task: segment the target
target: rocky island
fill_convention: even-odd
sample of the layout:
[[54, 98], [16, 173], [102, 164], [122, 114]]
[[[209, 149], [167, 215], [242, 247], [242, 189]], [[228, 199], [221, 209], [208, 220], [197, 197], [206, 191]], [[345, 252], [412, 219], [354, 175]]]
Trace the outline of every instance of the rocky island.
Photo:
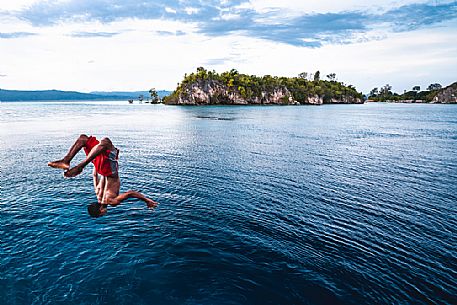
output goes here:
[[297, 77], [279, 77], [267, 75], [260, 77], [253, 75], [242, 74], [233, 69], [230, 71], [219, 74], [214, 71], [209, 71], [201, 67], [196, 72], [189, 75], [185, 75], [184, 79], [170, 95], [164, 99], [164, 103], [170, 105], [301, 105], [308, 104], [312, 105], [333, 104], [363, 104], [363, 95], [352, 86], [336, 81], [335, 74], [327, 75], [328, 80], [321, 80], [319, 70], [315, 73], [302, 73]]
[[430, 84], [426, 90], [421, 91], [420, 86], [414, 86], [411, 91], [406, 91], [402, 94], [398, 94], [391, 91], [392, 87], [388, 84], [380, 88], [374, 88], [368, 96], [368, 102], [377, 102], [400, 103], [419, 103], [442, 104], [457, 104], [457, 82], [443, 88], [439, 83]]

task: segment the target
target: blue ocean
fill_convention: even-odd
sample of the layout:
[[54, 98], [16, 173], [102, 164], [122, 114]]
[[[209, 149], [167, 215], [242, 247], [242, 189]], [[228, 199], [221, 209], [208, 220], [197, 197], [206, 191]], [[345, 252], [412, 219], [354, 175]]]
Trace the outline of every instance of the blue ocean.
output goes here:
[[[57, 102], [35, 103], [0, 103], [0, 304], [354, 304], [457, 304], [457, 107], [453, 105], [422, 105], [388, 104], [250, 107], [236, 106], [185, 107], [114, 102]], [[91, 178], [92, 164], [77, 178], [64, 179], [61, 171], [47, 167], [47, 162], [61, 158], [80, 134], [108, 136], [120, 151], [119, 164], [121, 191], [138, 190], [160, 203], [156, 209], [148, 209], [143, 202], [130, 200], [109, 209], [107, 215], [94, 219], [87, 214], [87, 205], [96, 201]], [[80, 151], [73, 163], [83, 160], [85, 154]]]

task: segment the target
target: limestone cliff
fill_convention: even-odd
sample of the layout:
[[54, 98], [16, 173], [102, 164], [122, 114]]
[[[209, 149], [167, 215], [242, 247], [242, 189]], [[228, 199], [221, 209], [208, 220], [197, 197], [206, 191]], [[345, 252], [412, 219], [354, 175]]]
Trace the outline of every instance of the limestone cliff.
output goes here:
[[431, 102], [432, 103], [456, 104], [457, 102], [457, 81], [449, 86], [438, 91], [436, 95]]
[[207, 80], [205, 81], [199, 81], [183, 86], [179, 93], [174, 99], [169, 99], [168, 104], [183, 105], [208, 105], [213, 104], [232, 105], [247, 105], [252, 104], [256, 105], [267, 104], [300, 104], [293, 100], [291, 92], [285, 87], [279, 87], [269, 91], [262, 91], [260, 95], [248, 98], [247, 97], [243, 97], [239, 91], [226, 86], [219, 81], [211, 80]]
[[164, 103], [171, 105], [293, 105], [308, 104], [312, 105], [333, 104], [359, 104], [363, 103], [361, 96], [353, 87], [343, 85], [342, 83], [325, 81], [310, 81], [297, 78], [281, 78], [268, 76], [260, 77], [249, 75], [240, 74], [235, 70], [219, 74], [199, 68], [195, 74], [186, 75], [184, 80], [170, 96], [165, 99]]

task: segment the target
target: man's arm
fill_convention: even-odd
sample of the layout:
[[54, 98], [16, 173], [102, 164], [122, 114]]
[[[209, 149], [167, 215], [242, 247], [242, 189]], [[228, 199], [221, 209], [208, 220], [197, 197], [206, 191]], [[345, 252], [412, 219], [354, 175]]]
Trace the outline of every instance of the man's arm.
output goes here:
[[93, 147], [89, 153], [83, 161], [77, 165], [64, 172], [64, 177], [74, 177], [80, 174], [83, 170], [85, 166], [86, 166], [92, 161], [99, 155], [109, 149], [113, 147], [111, 142], [109, 139], [105, 138], [100, 141], [100, 143]]
[[116, 206], [118, 205], [125, 200], [129, 198], [136, 198], [141, 200], [145, 202], [149, 208], [153, 208], [157, 206], [159, 204], [158, 203], [146, 197], [142, 194], [136, 191], [130, 190], [126, 192], [121, 194], [116, 197], [107, 199], [107, 203], [112, 206]]

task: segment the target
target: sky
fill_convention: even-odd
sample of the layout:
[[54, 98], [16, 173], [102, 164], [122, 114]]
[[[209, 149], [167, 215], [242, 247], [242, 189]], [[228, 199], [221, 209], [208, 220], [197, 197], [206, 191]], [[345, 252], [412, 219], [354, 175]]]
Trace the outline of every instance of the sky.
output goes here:
[[260, 75], [295, 76], [302, 72], [320, 71], [322, 76], [335, 72], [338, 80], [355, 87], [364, 93], [389, 83], [397, 93], [417, 85], [424, 89], [431, 83], [439, 83], [445, 86], [457, 81], [457, 1], [381, 0], [353, 0], [341, 1], [319, 0], [123, 0], [0, 0], [0, 89], [33, 90], [59, 89], [85, 92], [98, 91], [127, 91], [156, 89], [174, 90], [185, 74], [195, 71], [200, 66], [221, 72], [235, 68], [241, 73]]

